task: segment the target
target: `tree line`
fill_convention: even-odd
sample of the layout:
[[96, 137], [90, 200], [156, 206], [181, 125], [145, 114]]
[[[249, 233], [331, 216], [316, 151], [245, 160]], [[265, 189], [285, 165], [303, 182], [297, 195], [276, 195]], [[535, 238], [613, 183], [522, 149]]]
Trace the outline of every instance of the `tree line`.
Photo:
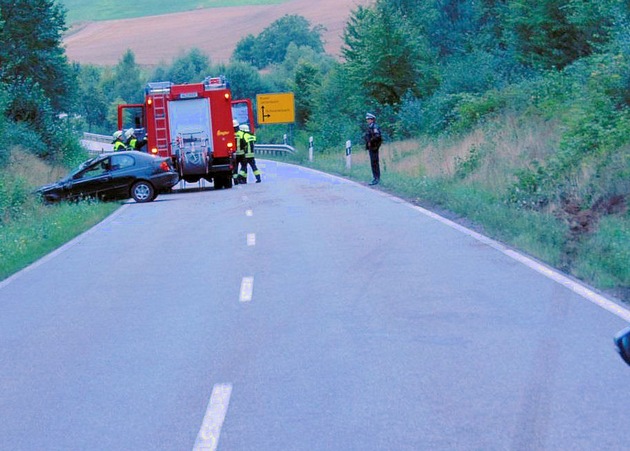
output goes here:
[[[211, 57], [194, 48], [172, 61], [150, 69], [136, 64], [134, 53], [128, 50], [114, 67], [68, 63], [61, 44], [66, 25], [64, 8], [55, 0], [0, 0], [0, 135], [0, 165], [7, 160], [10, 145], [19, 144], [45, 158], [63, 159], [78, 152], [70, 136], [78, 131], [110, 133], [115, 129], [116, 104], [140, 102], [147, 81], [196, 82], [211, 74], [227, 75], [236, 98], [254, 98], [257, 93], [294, 91], [296, 102], [296, 137], [314, 136], [322, 148], [339, 147], [347, 138], [360, 139], [363, 114], [369, 110], [378, 115], [388, 140], [465, 133], [497, 114], [510, 110], [526, 114], [553, 117], [563, 123], [564, 131], [555, 155], [518, 172], [508, 200], [521, 207], [538, 208], [560, 195], [577, 196], [583, 204], [593, 203], [604, 192], [623, 191], [628, 187], [620, 181], [628, 166], [614, 176], [604, 174], [611, 169], [604, 162], [628, 142], [626, 135], [630, 97], [630, 80], [628, 4], [625, 0], [391, 0], [380, 0], [353, 10], [344, 30], [341, 62], [323, 52], [322, 27], [293, 14], [281, 17], [257, 36], [249, 35], [240, 40], [228, 64], [212, 64]], [[571, 180], [586, 165], [598, 174], [577, 194]]]

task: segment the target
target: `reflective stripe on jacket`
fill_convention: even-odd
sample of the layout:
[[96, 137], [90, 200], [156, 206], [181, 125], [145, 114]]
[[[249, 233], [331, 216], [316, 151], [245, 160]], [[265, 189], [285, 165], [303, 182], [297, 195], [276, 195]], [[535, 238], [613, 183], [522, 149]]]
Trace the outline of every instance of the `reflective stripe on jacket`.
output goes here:
[[244, 155], [245, 153], [245, 146], [243, 143], [243, 138], [244, 132], [241, 130], [239, 130], [235, 132], [236, 146], [236, 150], [235, 155]]
[[247, 158], [253, 158], [254, 156], [254, 144], [256, 141], [256, 137], [252, 134], [247, 132], [243, 132], [243, 139], [245, 140], [246, 144], [246, 149], [245, 154]]
[[121, 141], [120, 142], [119, 140], [115, 142], [113, 148], [114, 151], [122, 151], [126, 150], [126, 148], [125, 144]]

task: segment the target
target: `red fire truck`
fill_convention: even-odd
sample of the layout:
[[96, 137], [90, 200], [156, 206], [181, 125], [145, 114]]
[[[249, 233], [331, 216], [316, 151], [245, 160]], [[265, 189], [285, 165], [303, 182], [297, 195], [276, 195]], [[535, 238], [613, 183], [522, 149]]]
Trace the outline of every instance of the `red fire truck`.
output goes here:
[[118, 106], [118, 126], [120, 130], [135, 129], [136, 136], [140, 139], [147, 137], [147, 151], [155, 155], [171, 157], [182, 179], [190, 183], [198, 182], [202, 178], [213, 182], [216, 189], [232, 187], [233, 152], [236, 150], [233, 123], [233, 115], [238, 115], [239, 123], [246, 122], [253, 126], [253, 111], [249, 100], [233, 100], [228, 82], [222, 77], [208, 77], [200, 83], [182, 84], [174, 84], [170, 82], [150, 82], [145, 89], [145, 100], [143, 104], [124, 104]]

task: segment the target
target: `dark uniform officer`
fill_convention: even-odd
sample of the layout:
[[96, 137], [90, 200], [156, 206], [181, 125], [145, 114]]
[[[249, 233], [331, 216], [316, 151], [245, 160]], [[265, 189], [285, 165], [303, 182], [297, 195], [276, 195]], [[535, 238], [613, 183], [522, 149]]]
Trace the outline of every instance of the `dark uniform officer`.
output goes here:
[[369, 154], [373, 179], [370, 185], [377, 185], [380, 181], [380, 172], [379, 151], [382, 141], [382, 137], [380, 129], [375, 121], [376, 119], [375, 115], [368, 113], [366, 115], [366, 119], [368, 123], [367, 130], [364, 136], [366, 150], [368, 150]]

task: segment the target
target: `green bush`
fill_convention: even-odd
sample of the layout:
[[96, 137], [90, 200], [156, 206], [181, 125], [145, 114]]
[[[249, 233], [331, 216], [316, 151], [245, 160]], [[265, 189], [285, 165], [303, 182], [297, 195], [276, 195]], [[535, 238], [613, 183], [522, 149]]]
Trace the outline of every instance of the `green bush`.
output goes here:
[[604, 217], [600, 222], [597, 231], [584, 242], [576, 259], [575, 271], [578, 276], [590, 281], [603, 288], [630, 287], [630, 244], [630, 219], [626, 213], [625, 217], [615, 216]]
[[4, 224], [12, 220], [20, 217], [24, 210], [24, 205], [31, 197], [30, 192], [31, 190], [24, 180], [18, 177], [13, 177], [4, 175], [0, 175], [0, 225]]

